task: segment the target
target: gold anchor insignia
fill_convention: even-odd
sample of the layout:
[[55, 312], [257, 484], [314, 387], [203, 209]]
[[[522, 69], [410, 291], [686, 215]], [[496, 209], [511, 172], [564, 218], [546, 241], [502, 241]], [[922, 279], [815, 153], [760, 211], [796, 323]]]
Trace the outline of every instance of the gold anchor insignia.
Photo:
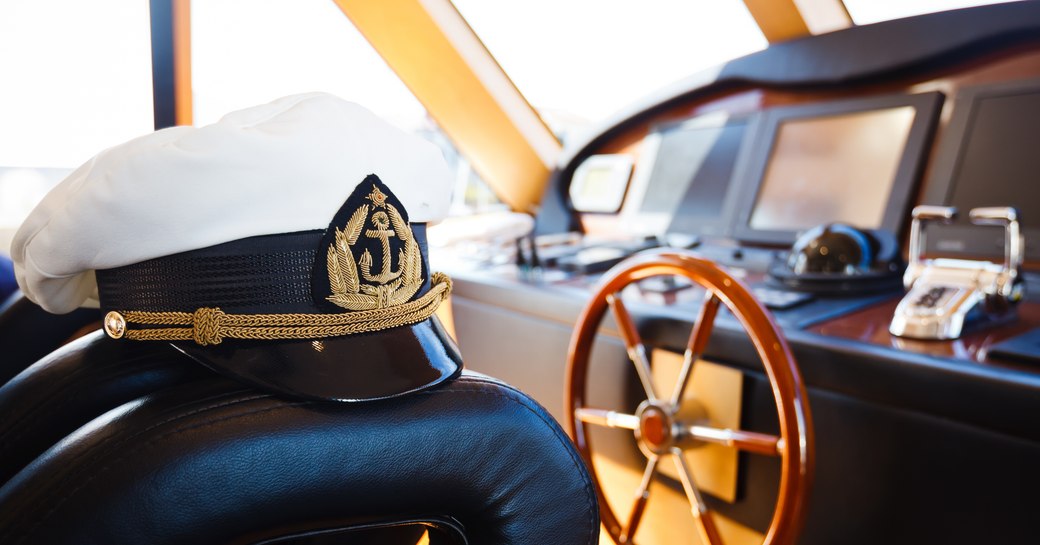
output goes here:
[[[390, 223], [386, 213], [379, 211], [372, 215], [372, 222], [377, 228], [365, 231], [365, 235], [370, 238], [376, 238], [381, 241], [384, 259], [381, 273], [373, 277], [370, 271], [373, 259], [369, 251], [365, 250], [358, 263], [361, 269], [362, 275], [367, 281], [383, 284], [395, 279], [401, 275], [402, 270], [391, 271], [390, 249], [389, 238], [395, 236], [395, 230], [388, 229]], [[405, 263], [402, 252], [402, 258], [398, 263]]]
[[[362, 233], [371, 207], [366, 204], [360, 206], [348, 220], [343, 230], [335, 228], [335, 240], [328, 250], [327, 266], [332, 294], [327, 300], [345, 309], [358, 311], [385, 308], [405, 303], [416, 293], [423, 283], [421, 253], [408, 225], [394, 206], [386, 202], [387, 196], [374, 185], [372, 192], [367, 198], [377, 208], [383, 208], [387, 211], [376, 211], [372, 216], [371, 223], [376, 228], [363, 231], [366, 237], [379, 240], [383, 251], [381, 271], [373, 276], [371, 272], [373, 257], [367, 248], [356, 265], [351, 250]], [[399, 255], [399, 271], [392, 271], [389, 239], [396, 236], [402, 240], [404, 248]], [[358, 273], [358, 267], [365, 280], [378, 285], [361, 285]]]

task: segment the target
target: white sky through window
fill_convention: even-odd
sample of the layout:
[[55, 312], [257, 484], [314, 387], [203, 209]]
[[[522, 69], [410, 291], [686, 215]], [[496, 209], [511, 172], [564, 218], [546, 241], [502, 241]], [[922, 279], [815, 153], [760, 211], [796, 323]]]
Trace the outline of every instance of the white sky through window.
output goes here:
[[0, 2], [0, 167], [76, 167], [102, 149], [151, 131], [153, 126], [150, 37], [148, 2], [140, 0], [21, 0]]
[[537, 109], [560, 115], [575, 116], [590, 121], [600, 120], [631, 102], [669, 83], [727, 60], [761, 49], [768, 44], [741, 0], [640, 0], [454, 0], [456, 6], [530, 103]]
[[843, 0], [850, 15], [856, 24], [863, 25], [882, 21], [919, 15], [927, 13], [957, 9], [975, 6], [1008, 2], [1013, 0]]
[[266, 102], [291, 94], [314, 91], [326, 91], [363, 105], [405, 129], [417, 127], [425, 120], [426, 111], [331, 0], [206, 0], [193, 2], [192, 10], [193, 86], [196, 125], [212, 123], [228, 112]]

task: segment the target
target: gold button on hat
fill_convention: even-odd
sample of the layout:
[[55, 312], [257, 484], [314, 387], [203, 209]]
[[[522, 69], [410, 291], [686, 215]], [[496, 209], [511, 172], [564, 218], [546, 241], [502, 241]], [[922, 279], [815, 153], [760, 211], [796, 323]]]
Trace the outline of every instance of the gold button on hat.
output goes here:
[[105, 315], [103, 323], [104, 329], [108, 336], [114, 339], [122, 338], [126, 331], [126, 322], [124, 317], [119, 313], [115, 311], [110, 311]]

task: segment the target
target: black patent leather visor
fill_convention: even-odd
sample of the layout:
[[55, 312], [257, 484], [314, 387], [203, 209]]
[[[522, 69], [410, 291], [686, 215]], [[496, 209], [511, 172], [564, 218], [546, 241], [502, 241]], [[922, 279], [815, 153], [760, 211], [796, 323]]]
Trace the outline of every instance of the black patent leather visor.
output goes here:
[[171, 343], [177, 349], [193, 359], [220, 373], [263, 389], [294, 397], [342, 401], [364, 401], [393, 397], [432, 387], [455, 377], [461, 372], [462, 362], [457, 346], [435, 316], [419, 323], [377, 332], [299, 341], [247, 341], [228, 339], [219, 345], [202, 347], [189, 341]]

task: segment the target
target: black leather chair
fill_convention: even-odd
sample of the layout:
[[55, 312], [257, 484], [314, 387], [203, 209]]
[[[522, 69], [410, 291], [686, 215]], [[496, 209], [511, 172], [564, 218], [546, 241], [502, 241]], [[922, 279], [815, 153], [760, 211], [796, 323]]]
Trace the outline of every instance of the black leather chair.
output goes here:
[[100, 310], [83, 308], [64, 315], [55, 315], [47, 312], [20, 293], [16, 292], [0, 304], [0, 386], [26, 368], [70, 340], [79, 336], [88, 329], [99, 329], [101, 321]]
[[522, 393], [493, 379], [468, 373], [440, 387], [395, 399], [356, 404], [344, 404], [284, 399], [260, 393], [209, 372], [162, 343], [120, 343], [95, 335], [69, 346], [30, 368], [0, 389], [0, 468], [12, 475], [0, 489], [0, 543], [106, 543], [309, 543], [415, 543], [415, 529], [431, 529], [431, 543], [595, 545], [599, 527], [595, 492], [581, 461], [564, 433], [543, 408]]
[[172, 386], [213, 376], [212, 372], [187, 360], [165, 343], [114, 343], [99, 330], [62, 347], [0, 386], [0, 484], [4, 483], [38, 456], [66, 436], [96, 417], [125, 403]]

